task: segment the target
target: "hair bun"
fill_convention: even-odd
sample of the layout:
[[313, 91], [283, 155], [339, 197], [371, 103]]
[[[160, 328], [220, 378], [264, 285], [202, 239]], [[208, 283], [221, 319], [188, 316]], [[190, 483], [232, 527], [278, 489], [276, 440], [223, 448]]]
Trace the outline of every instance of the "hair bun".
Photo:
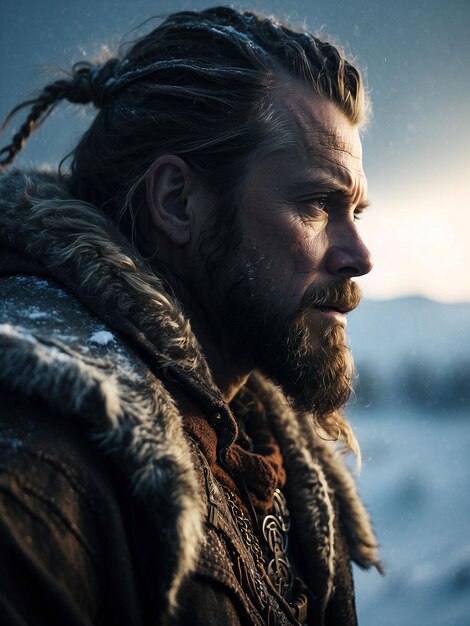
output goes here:
[[116, 68], [119, 63], [119, 59], [113, 58], [102, 65], [93, 65], [86, 63], [75, 64], [73, 68], [73, 78], [70, 89], [67, 95], [67, 99], [71, 102], [81, 104], [92, 103], [95, 107], [100, 108], [106, 105], [112, 92], [115, 79]]

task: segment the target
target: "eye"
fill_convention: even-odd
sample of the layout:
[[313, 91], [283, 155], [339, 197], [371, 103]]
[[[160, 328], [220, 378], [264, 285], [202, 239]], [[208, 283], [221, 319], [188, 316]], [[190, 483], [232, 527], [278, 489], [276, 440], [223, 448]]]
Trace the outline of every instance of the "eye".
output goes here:
[[313, 228], [314, 232], [317, 233], [324, 229], [328, 223], [329, 216], [328, 211], [328, 196], [320, 196], [313, 198], [307, 198], [300, 202], [300, 215], [302, 220], [309, 228]]
[[318, 218], [323, 219], [328, 218], [328, 211], [329, 199], [327, 195], [312, 198], [308, 198], [302, 201], [301, 204], [305, 213], [309, 215], [312, 218]]
[[310, 204], [315, 207], [321, 210], [322, 211], [327, 211], [328, 205], [328, 196], [319, 196], [321, 197], [314, 198], [309, 201]]

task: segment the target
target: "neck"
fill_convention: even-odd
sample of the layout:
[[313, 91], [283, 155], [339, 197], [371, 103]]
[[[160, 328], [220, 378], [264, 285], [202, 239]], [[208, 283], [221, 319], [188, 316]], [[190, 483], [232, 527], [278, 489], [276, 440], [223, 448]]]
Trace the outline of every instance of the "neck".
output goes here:
[[186, 312], [190, 320], [192, 329], [201, 346], [203, 354], [208, 364], [215, 382], [226, 402], [230, 403], [240, 389], [245, 383], [253, 368], [246, 363], [230, 349], [229, 343], [221, 330], [206, 313], [197, 306], [192, 305], [191, 310]]
[[[183, 306], [186, 317], [190, 320], [191, 328], [201, 347], [203, 355], [207, 362], [215, 383], [219, 389], [224, 400], [229, 404], [245, 383], [254, 367], [248, 360], [243, 358], [241, 354], [236, 351], [230, 342], [230, 338], [224, 326], [222, 319], [213, 306], [204, 306], [204, 298], [196, 298], [188, 286], [179, 281], [178, 286], [173, 285], [176, 294]], [[212, 298], [206, 297], [205, 302], [212, 302]]]

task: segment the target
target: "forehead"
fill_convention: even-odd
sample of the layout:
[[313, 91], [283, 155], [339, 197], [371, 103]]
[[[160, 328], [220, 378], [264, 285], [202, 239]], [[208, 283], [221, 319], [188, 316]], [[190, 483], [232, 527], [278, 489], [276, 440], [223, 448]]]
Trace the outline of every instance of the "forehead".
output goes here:
[[[362, 148], [358, 128], [351, 123], [340, 109], [331, 101], [312, 92], [309, 88], [297, 84], [281, 86], [279, 94], [279, 103], [287, 115], [293, 128], [294, 149], [306, 170], [324, 170], [330, 175], [341, 178], [346, 185], [355, 185], [360, 181], [364, 186], [365, 178], [362, 162]], [[300, 161], [296, 159], [298, 167]]]

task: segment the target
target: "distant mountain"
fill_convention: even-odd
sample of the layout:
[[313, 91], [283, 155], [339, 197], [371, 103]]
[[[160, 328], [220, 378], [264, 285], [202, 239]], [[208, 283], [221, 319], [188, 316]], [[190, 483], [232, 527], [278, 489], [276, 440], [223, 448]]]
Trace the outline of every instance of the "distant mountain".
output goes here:
[[348, 316], [348, 327], [347, 331], [351, 341], [351, 346], [356, 359], [369, 362], [392, 363], [408, 355], [433, 360], [454, 360], [458, 357], [470, 359], [470, 303], [440, 303], [420, 297], [405, 297], [391, 300], [364, 300], [358, 308]]
[[379, 403], [398, 400], [438, 408], [451, 405], [462, 408], [470, 407], [470, 303], [458, 303], [452, 304], [440, 303], [419, 297], [406, 297], [387, 301], [364, 300], [358, 309], [348, 316], [348, 334], [359, 374], [358, 400], [360, 404]]

